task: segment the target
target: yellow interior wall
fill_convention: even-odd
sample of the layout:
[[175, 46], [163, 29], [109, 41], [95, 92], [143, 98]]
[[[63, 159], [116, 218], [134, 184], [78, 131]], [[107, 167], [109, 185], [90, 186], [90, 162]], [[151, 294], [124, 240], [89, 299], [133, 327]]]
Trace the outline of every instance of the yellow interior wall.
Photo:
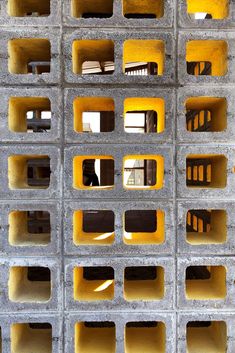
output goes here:
[[186, 62], [203, 61], [208, 61], [212, 63], [212, 69], [211, 76], [224, 76], [227, 72], [227, 64], [228, 50], [228, 46], [226, 41], [218, 40], [193, 40], [186, 43]]
[[205, 244], [218, 244], [225, 243], [227, 238], [227, 215], [226, 211], [222, 210], [213, 210], [211, 214], [211, 228], [209, 232], [187, 232], [187, 242], [194, 245]]
[[52, 353], [52, 329], [31, 329], [27, 323], [18, 323], [11, 325], [11, 353]]
[[34, 12], [38, 12], [43, 15], [48, 14], [49, 16], [50, 12], [50, 0], [8, 0], [8, 8], [7, 6], [8, 14], [9, 16], [20, 17], [25, 17], [27, 13]]
[[9, 213], [8, 221], [9, 225], [9, 241], [10, 245], [17, 246], [22, 246], [43, 245], [47, 245], [50, 241], [50, 233], [34, 234], [28, 233], [27, 224], [27, 211], [13, 211]]
[[109, 245], [113, 244], [115, 236], [115, 232], [107, 233], [92, 233], [84, 232], [83, 229], [83, 212], [82, 210], [78, 210], [74, 212], [73, 217], [73, 241], [75, 245], [97, 245], [95, 246]]
[[187, 353], [205, 353], [203, 352], [212, 353], [227, 353], [227, 330], [226, 323], [221, 321], [215, 321], [208, 327], [187, 327]]
[[[156, 212], [157, 228], [155, 232], [128, 232], [124, 231], [124, 233], [123, 240], [125, 244], [130, 245], [161, 244], [164, 242], [165, 238], [165, 233], [164, 235], [165, 227], [165, 215], [164, 211], [160, 210], [157, 210]], [[123, 228], [125, 231], [125, 215], [123, 218]]]
[[154, 280], [131, 280], [129, 281], [125, 279], [124, 282], [124, 297], [127, 301], [144, 300], [146, 301], [159, 300], [163, 298], [165, 289], [164, 286], [164, 269], [158, 265], [157, 270], [157, 278]]
[[158, 0], [160, 1], [152, 0], [123, 0], [123, 14], [155, 14], [157, 18], [159, 18], [163, 17], [164, 13], [164, 0]]
[[212, 164], [211, 177], [211, 181], [209, 185], [205, 186], [190, 186], [190, 188], [225, 188], [227, 184], [227, 158], [223, 155], [213, 155], [210, 154], [206, 155], [188, 155], [187, 158], [194, 159], [208, 159], [210, 160]]
[[125, 118], [125, 114], [130, 111], [140, 110], [141, 111], [154, 110], [157, 114], [157, 131], [155, 132], [159, 133], [163, 132], [165, 128], [165, 104], [164, 99], [160, 98], [149, 98], [135, 97], [133, 98], [129, 98], [125, 99], [124, 104], [124, 120]]
[[49, 300], [51, 295], [51, 283], [46, 281], [29, 281], [27, 278], [27, 267], [14, 266], [10, 268], [9, 275], [8, 287], [9, 299], [14, 302], [45, 302]]
[[116, 353], [116, 331], [115, 327], [90, 328], [86, 327], [83, 322], [75, 323], [75, 353]]
[[78, 74], [82, 74], [82, 64], [87, 61], [99, 61], [103, 62], [106, 61], [110, 61], [114, 62], [114, 44], [112, 40], [104, 40], [74, 40], [72, 46], [72, 63], [73, 73]]
[[77, 267], [75, 268], [74, 269], [73, 275], [74, 291], [74, 299], [80, 301], [87, 301], [108, 300], [112, 300], [114, 297], [114, 280], [87, 280], [83, 278], [83, 268], [81, 267]]
[[127, 327], [126, 325], [125, 332], [125, 353], [166, 353], [166, 331], [165, 324], [159, 321], [157, 327]]
[[27, 128], [26, 115], [27, 111], [34, 110], [39, 109], [37, 110], [41, 110], [50, 111], [51, 109], [50, 101], [48, 98], [44, 97], [10, 97], [9, 101], [8, 110], [8, 126], [10, 131], [15, 132], [27, 132]]
[[113, 0], [96, 0], [94, 4], [94, 0], [88, 0], [84, 1], [80, 0], [72, 0], [71, 3], [71, 12], [73, 17], [80, 18], [85, 13], [101, 13], [99, 14], [105, 13], [109, 14], [108, 13], [112, 14], [113, 12]]
[[29, 186], [27, 182], [27, 160], [32, 159], [39, 159], [48, 158], [48, 156], [46, 155], [14, 155], [9, 157], [8, 158], [8, 182], [9, 188], [13, 190], [16, 189], [46, 189], [49, 187], [41, 186]]
[[8, 69], [11, 74], [28, 74], [28, 63], [32, 61], [51, 61], [51, 51], [50, 42], [48, 39], [30, 38], [21, 38], [19, 39], [11, 39], [8, 43], [8, 53], [9, 57], [8, 64]]
[[206, 280], [186, 280], [186, 295], [187, 299], [193, 300], [194, 299], [198, 300], [217, 299], [224, 299], [226, 296], [226, 268], [223, 266], [210, 266], [208, 268], [211, 274], [211, 278]]
[[188, 13], [197, 13], [204, 12], [210, 14], [211, 14], [213, 19], [224, 19], [228, 17], [229, 11], [229, 1], [227, 0], [206, 0], [208, 1], [202, 0], [187, 0], [187, 9]]
[[95, 155], [91, 155], [87, 156], [75, 156], [73, 159], [73, 187], [77, 189], [85, 189], [89, 190], [90, 189], [94, 190], [99, 189], [111, 189], [115, 186], [85, 186], [83, 183], [83, 164], [84, 160], [89, 159], [94, 159], [109, 160], [113, 160], [113, 156]]
[[161, 40], [136, 40], [133, 39], [124, 41], [123, 52], [123, 72], [125, 72], [125, 64], [132, 62], [153, 62], [157, 63], [158, 67], [158, 75], [163, 75], [164, 71], [165, 57], [165, 43]]
[[[163, 187], [164, 183], [164, 159], [162, 156], [158, 155], [128, 155], [123, 158], [123, 184], [125, 188], [130, 189], [147, 189], [149, 190], [160, 189]], [[124, 176], [125, 162], [128, 160], [155, 160], [157, 165], [156, 172], [156, 184], [151, 186], [130, 186], [124, 185]]]
[[227, 127], [227, 101], [225, 98], [213, 97], [204, 96], [202, 97], [191, 97], [186, 100], [185, 105], [186, 110], [210, 110], [212, 113], [211, 130], [214, 131], [222, 131], [226, 129]]
[[113, 113], [115, 109], [114, 105], [114, 101], [112, 98], [106, 97], [76, 97], [73, 102], [73, 106], [74, 130], [77, 132], [83, 132], [82, 115], [83, 112], [87, 112], [92, 111], [90, 112], [103, 111], [113, 111]]

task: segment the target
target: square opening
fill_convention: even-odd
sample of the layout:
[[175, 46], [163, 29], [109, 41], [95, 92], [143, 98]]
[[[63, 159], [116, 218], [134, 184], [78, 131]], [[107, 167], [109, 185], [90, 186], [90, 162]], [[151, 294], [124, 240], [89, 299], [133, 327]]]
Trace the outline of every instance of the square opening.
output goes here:
[[32, 267], [20, 266], [12, 266], [10, 270], [8, 285], [9, 295], [9, 299], [14, 302], [29, 302], [33, 303], [42, 302], [46, 302], [50, 300], [51, 294], [51, 273], [49, 268], [45, 267], [38, 267], [30, 266]]
[[159, 98], [127, 98], [124, 102], [124, 122], [125, 132], [130, 133], [162, 133], [165, 128], [165, 104], [163, 99]]
[[114, 42], [111, 40], [74, 40], [72, 47], [72, 55], [73, 73], [81, 75], [106, 75], [113, 74], [114, 70]]
[[187, 0], [187, 11], [189, 15], [192, 19], [202, 20], [203, 19], [214, 19], [219, 20], [227, 18], [229, 14], [229, 0], [221, 0], [218, 2], [211, 0]]
[[186, 270], [186, 298], [190, 300], [207, 300], [224, 299], [226, 296], [226, 268], [223, 266], [189, 266]]
[[51, 104], [49, 99], [45, 97], [12, 97], [9, 99], [8, 120], [8, 126], [10, 131], [15, 132], [25, 133], [42, 132], [50, 132], [51, 126]]
[[114, 130], [115, 120], [115, 116], [114, 112], [115, 108], [113, 99], [108, 97], [79, 97], [74, 99], [73, 106], [74, 130], [79, 133], [91, 133], [110, 132]]
[[8, 0], [8, 15], [14, 17], [48, 17], [50, 14], [50, 0]]
[[159, 155], [130, 155], [124, 157], [123, 183], [126, 188], [133, 189], [160, 189], [163, 187], [164, 175], [164, 158]]
[[8, 42], [8, 52], [9, 58], [8, 65], [8, 69], [11, 74], [35, 74], [37, 75], [50, 72], [51, 52], [51, 47], [49, 39], [25, 38], [21, 38], [19, 39], [13, 39]]
[[127, 75], [136, 75], [140, 76], [153, 75], [163, 75], [164, 71], [165, 55], [165, 43], [161, 40], [131, 40], [133, 39], [124, 41], [123, 66], [123, 72]]
[[50, 158], [46, 155], [14, 155], [9, 157], [8, 158], [8, 173], [9, 189], [47, 189], [50, 184]]
[[85, 0], [87, 1], [79, 0], [72, 0], [71, 3], [71, 12], [73, 17], [78, 18], [96, 18], [103, 19], [112, 17], [113, 13], [113, 0], [99, 0], [95, 2], [92, 0]]
[[221, 244], [226, 242], [227, 236], [227, 212], [224, 210], [216, 210], [198, 209], [192, 210], [187, 211], [186, 224], [186, 232], [187, 230], [186, 238], [187, 242], [193, 245], [208, 244]]
[[131, 19], [153, 19], [160, 18], [164, 16], [164, 0], [141, 0], [143, 1], [135, 0], [122, 0], [123, 2], [123, 14], [126, 18]]
[[102, 266], [104, 267], [78, 267], [74, 268], [73, 278], [74, 286], [74, 299], [78, 301], [95, 301], [112, 300], [114, 297], [114, 270], [112, 267], [108, 267]]
[[186, 159], [186, 183], [187, 187], [194, 188], [225, 188], [227, 184], [227, 158], [223, 155], [188, 155]]
[[222, 76], [226, 75], [227, 71], [228, 46], [226, 41], [218, 40], [194, 40], [186, 42], [186, 51], [187, 73], [190, 75], [200, 76], [198, 75]]
[[109, 210], [76, 210], [73, 215], [73, 241], [75, 245], [97, 245], [95, 246], [109, 245], [113, 244], [115, 236], [114, 227], [114, 223], [115, 219], [114, 212]]
[[157, 322], [153, 321], [153, 322], [144, 321], [142, 322], [127, 322], [125, 329], [125, 353], [166, 353], [166, 328], [164, 322]]
[[158, 300], [162, 299], [164, 296], [164, 271], [163, 267], [157, 266], [158, 267], [152, 266], [141, 266], [137, 267], [125, 267], [124, 286], [124, 298], [128, 301], [138, 301], [143, 300], [147, 301]]
[[206, 352], [217, 353], [227, 353], [227, 324], [223, 321], [191, 321], [193, 322], [188, 322], [186, 331], [187, 349], [187, 353], [202, 353]]
[[211, 97], [191, 97], [186, 100], [185, 104], [186, 112], [186, 129], [191, 132], [219, 132], [224, 131], [227, 127], [227, 101], [225, 98]]
[[125, 212], [124, 221], [124, 243], [130, 245], [160, 244], [164, 242], [165, 238], [164, 229], [164, 223], [165, 215], [164, 211], [160, 210], [130, 210]]
[[9, 241], [10, 245], [17, 246], [37, 246], [46, 245], [50, 243], [51, 231], [50, 217], [50, 213], [46, 211], [20, 211], [16, 210], [11, 212], [10, 212], [8, 220], [9, 224]]
[[11, 352], [18, 353], [31, 353], [29, 352], [38, 353], [52, 353], [52, 327], [50, 323], [16, 323], [11, 325], [10, 336], [11, 334]]
[[114, 185], [114, 161], [112, 156], [99, 156], [95, 155], [93, 156], [78, 156], [74, 157], [73, 162], [73, 187], [78, 189], [112, 189]]
[[114, 322], [101, 322], [95, 321], [97, 322], [77, 322], [75, 325], [75, 353], [89, 352], [116, 353], [116, 330]]

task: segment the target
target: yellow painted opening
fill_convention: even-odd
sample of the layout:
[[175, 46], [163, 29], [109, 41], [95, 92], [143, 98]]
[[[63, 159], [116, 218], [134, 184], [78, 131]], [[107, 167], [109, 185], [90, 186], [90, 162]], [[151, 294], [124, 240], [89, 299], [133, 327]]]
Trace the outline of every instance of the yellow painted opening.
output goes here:
[[9, 101], [8, 112], [8, 126], [10, 131], [15, 132], [27, 132], [27, 115], [26, 115], [28, 111], [33, 111], [37, 110], [42, 111], [51, 111], [51, 107], [50, 100], [45, 97], [10, 97]]
[[125, 268], [124, 289], [124, 298], [128, 301], [144, 300], [146, 301], [159, 300], [163, 298], [165, 289], [164, 288], [164, 268], [159, 266], [155, 267], [141, 266], [143, 267], [129, 267]]
[[[74, 299], [78, 301], [93, 301], [112, 300], [114, 297], [114, 270], [110, 267], [85, 267], [87, 268], [80, 267], [76, 267], [73, 272], [74, 294]], [[86, 271], [88, 271], [88, 275], [86, 275]]]
[[[73, 159], [73, 187], [77, 189], [85, 189], [89, 190], [90, 189], [94, 190], [101, 189], [113, 189], [114, 185], [114, 160], [112, 156], [95, 155], [89, 156], [75, 156]], [[83, 171], [84, 161], [88, 160], [95, 160], [95, 163], [98, 162], [99, 165], [96, 168], [96, 163], [95, 166], [95, 170], [99, 180], [99, 186], [88, 186], [84, 185]]]
[[[203, 97], [191, 97], [187, 99], [185, 103], [185, 107], [187, 114], [186, 116], [196, 111], [201, 112], [197, 114], [199, 119], [196, 125], [195, 120], [194, 121], [194, 125], [196, 129], [200, 127], [200, 131], [208, 131], [217, 132], [224, 131], [227, 127], [227, 101], [225, 98], [213, 97]], [[205, 120], [202, 113], [204, 110], [210, 112], [210, 117], [208, 114], [206, 127], [205, 125]], [[192, 125], [192, 121], [189, 120], [188, 123], [186, 121], [186, 127], [188, 131], [193, 131]]]
[[75, 353], [116, 353], [116, 331], [115, 324], [111, 322], [77, 322], [75, 325]]
[[163, 17], [164, 13], [164, 0], [158, 0], [160, 1], [152, 0], [123, 0], [123, 14], [125, 17], [132, 18], [131, 15], [152, 15], [152, 17], [159, 18]]
[[44, 1], [38, 0], [8, 0], [8, 14], [9, 16], [18, 17], [35, 17], [40, 16], [45, 17], [50, 15], [50, 0], [42, 0]]
[[188, 187], [193, 188], [225, 188], [227, 184], [227, 158], [223, 155], [215, 155], [210, 154], [206, 155], [188, 155], [186, 158], [186, 163], [187, 167], [186, 174], [186, 183]]
[[208, 244], [221, 244], [226, 242], [227, 236], [227, 212], [224, 210], [189, 210], [187, 214], [187, 230], [186, 239], [188, 243], [193, 245]]
[[149, 63], [152, 62], [157, 64], [158, 68], [158, 75], [163, 75], [164, 71], [165, 59], [165, 43], [161, 40], [136, 40], [133, 39], [124, 41], [123, 54], [123, 73], [125, 73], [126, 66], [131, 63], [145, 62]]
[[157, 114], [157, 126], [156, 133], [160, 133], [164, 131], [165, 127], [165, 104], [164, 99], [160, 98], [154, 98], [144, 97], [146, 98], [139, 97], [136, 97], [132, 98], [126, 98], [124, 101], [124, 123], [126, 127], [126, 120], [125, 116], [127, 112], [138, 111], [148, 111], [152, 110], [156, 112]]
[[[40, 281], [34, 280], [33, 281], [28, 279], [29, 273], [28, 274], [29, 267], [14, 266], [10, 268], [9, 275], [8, 287], [9, 299], [14, 302], [46, 302], [50, 300], [51, 294], [51, 282], [47, 280]], [[48, 269], [46, 268], [41, 268], [42, 269]]]
[[84, 132], [83, 119], [83, 113], [86, 112], [104, 112], [102, 111], [110, 112], [114, 112], [115, 110], [114, 101], [112, 98], [106, 97], [78, 97], [74, 99], [73, 104], [73, 110], [74, 126], [74, 130], [79, 133]]
[[186, 43], [186, 60], [189, 64], [189, 62], [209, 62], [212, 64], [211, 73], [212, 76], [222, 76], [226, 75], [227, 71], [227, 67], [228, 47], [227, 42], [222, 40], [193, 40]]
[[14, 155], [9, 157], [8, 158], [8, 179], [9, 183], [8, 184], [10, 189], [46, 189], [49, 187], [47, 186], [29, 186], [27, 180], [27, 175], [28, 171], [27, 162], [28, 161], [32, 159], [39, 159], [37, 160], [48, 158], [50, 158], [46, 155]]
[[[84, 231], [84, 211], [82, 210], [76, 210], [73, 214], [73, 241], [75, 245], [97, 245], [95, 246], [109, 245], [113, 244], [115, 238], [114, 225], [111, 224], [109, 231], [104, 231], [100, 232], [96, 231], [90, 232]], [[107, 215], [104, 214], [108, 211], [90, 211], [93, 215], [92, 220], [94, 227], [97, 226], [97, 222], [106, 222], [110, 219], [107, 220]], [[113, 217], [112, 223], [114, 220], [114, 212]], [[107, 229], [107, 226], [103, 228]], [[109, 229], [109, 224], [108, 227]], [[103, 227], [98, 227], [101, 228]]]
[[192, 322], [188, 323], [187, 328], [187, 353], [203, 353], [205, 352], [210, 353], [227, 353], [227, 324], [223, 321], [219, 321], [203, 322], [197, 321], [199, 322]]
[[85, 0], [87, 1], [79, 0], [72, 0], [71, 3], [71, 12], [73, 17], [78, 18], [83, 18], [81, 17], [88, 18], [96, 17], [99, 18], [107, 18], [112, 17], [113, 11], [113, 0], [97, 0], [94, 4], [94, 0]]
[[[200, 279], [200, 275], [198, 279], [186, 279], [186, 298], [190, 300], [205, 300], [212, 299], [210, 300], [219, 299], [224, 299], [226, 296], [226, 268], [223, 266], [206, 266], [206, 268], [210, 274], [210, 279]], [[189, 266], [186, 271], [190, 270]], [[201, 266], [193, 266], [196, 268]]]
[[[165, 239], [165, 233], [164, 235], [165, 229], [165, 212], [161, 210], [156, 210], [155, 212], [156, 226], [155, 231], [148, 230], [148, 218], [153, 216], [146, 213], [149, 211], [137, 211], [133, 210], [129, 212], [129, 221], [127, 224], [127, 217], [126, 219], [127, 212], [125, 212], [123, 229], [124, 227], [124, 234], [123, 239], [125, 244], [130, 245], [135, 245], [156, 244], [162, 244]], [[138, 227], [146, 231], [136, 231], [135, 226], [135, 222], [138, 222]], [[131, 231], [127, 231], [128, 226]], [[154, 221], [150, 219], [151, 223]], [[149, 212], [152, 213], [152, 211]]]
[[[130, 189], [145, 189], [149, 190], [160, 189], [164, 186], [164, 158], [159, 155], [128, 155], [123, 158], [123, 184], [125, 188]], [[140, 181], [139, 185], [135, 184], [131, 185], [129, 181], [133, 168], [135, 169], [135, 164], [143, 164], [142, 173], [140, 177]], [[133, 165], [131, 168], [128, 166]], [[143, 178], [144, 182], [141, 182]]]
[[28, 228], [28, 212], [26, 211], [17, 211], [17, 210], [9, 213], [8, 221], [9, 223], [9, 241], [10, 245], [15, 246], [31, 246], [46, 245], [50, 243], [50, 233], [43, 233], [37, 234], [39, 233], [32, 234], [34, 233], [29, 233]]
[[11, 325], [11, 353], [52, 353], [52, 330], [51, 325], [46, 323], [42, 324], [16, 323]]
[[72, 47], [72, 65], [74, 74], [82, 74], [83, 63], [88, 62], [99, 62], [101, 63], [110, 62], [114, 63], [114, 42], [111, 40], [74, 40]]
[[128, 322], [125, 328], [125, 353], [166, 353], [166, 330], [164, 322]]
[[28, 65], [31, 62], [50, 62], [51, 58], [51, 48], [49, 39], [27, 38], [22, 38], [20, 39], [11, 39], [8, 43], [8, 52], [9, 58], [8, 65], [8, 69], [11, 74], [29, 74], [29, 70]]
[[203, 13], [207, 13], [211, 15], [213, 19], [224, 19], [228, 17], [229, 11], [229, 1], [227, 0], [222, 0], [218, 1], [210, 0], [205, 1], [203, 0], [187, 0], [187, 12], [190, 14]]

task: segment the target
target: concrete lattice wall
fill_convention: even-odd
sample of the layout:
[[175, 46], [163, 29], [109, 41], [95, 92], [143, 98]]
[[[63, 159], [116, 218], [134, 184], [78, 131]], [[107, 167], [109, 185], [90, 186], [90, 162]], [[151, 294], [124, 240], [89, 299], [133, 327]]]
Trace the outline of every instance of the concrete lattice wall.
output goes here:
[[[2, 353], [115, 353], [226, 353], [235, 353], [235, 181], [235, 0], [213, 1], [188, 0], [191, 11], [212, 13], [215, 19], [195, 20], [188, 15], [186, 0], [161, 0], [156, 9], [156, 1], [118, 0], [109, 0], [45, 0], [46, 7], [41, 9], [44, 0], [1, 0], [0, 7], [0, 209], [0, 307], [1, 347]], [[83, 133], [75, 131], [80, 108], [74, 107], [74, 100], [85, 97], [112, 98], [114, 103], [115, 119], [115, 131], [96, 134]], [[160, 187], [126, 189], [123, 185], [123, 157], [128, 156], [160, 156], [164, 159], [163, 182]], [[164, 127], [162, 133], [140, 134], [129, 134], [124, 131], [124, 113], [128, 98], [147, 99], [141, 104], [148, 109], [148, 100], [157, 105], [163, 101], [165, 108], [159, 108]], [[83, 156], [111, 156], [114, 160], [114, 188], [90, 190], [79, 186], [80, 164]], [[51, 130], [46, 133], [28, 133], [11, 130], [9, 126], [19, 129], [22, 112], [30, 97], [50, 99], [51, 115]], [[110, 210], [114, 212], [114, 236], [96, 245], [85, 241], [79, 210]], [[143, 244], [125, 241], [124, 213], [130, 210], [160, 210], [164, 215], [157, 213], [157, 222], [162, 228], [147, 242], [144, 234], [139, 235]], [[88, 40], [109, 40], [105, 51], [114, 58], [115, 70], [111, 75], [79, 75], [80, 56], [88, 60], [98, 48]], [[49, 156], [50, 160], [50, 183], [48, 188], [35, 189], [27, 186], [26, 162], [21, 157]], [[213, 154], [211, 180], [206, 187], [189, 187], [186, 183], [186, 161], [189, 156], [211, 159]], [[214, 131], [191, 132], [186, 129], [186, 109], [191, 97], [197, 97], [196, 108], [212, 109], [215, 122]], [[142, 52], [146, 61], [164, 60], [163, 74], [156, 76], [130, 76], [123, 73], [123, 62], [132, 56], [136, 59]], [[29, 237], [25, 217], [27, 211], [46, 211], [50, 213], [51, 234], [44, 235], [44, 242]], [[188, 210], [212, 210], [211, 230], [203, 233], [195, 232], [187, 233], [186, 224]], [[48, 44], [40, 39], [50, 41], [50, 72], [39, 75], [25, 74], [25, 62], [32, 60], [36, 50], [46, 51]], [[99, 291], [95, 290], [90, 281], [82, 277], [82, 270], [95, 267], [114, 269], [114, 281]], [[187, 73], [186, 56], [188, 61], [212, 61], [212, 76], [195, 76]], [[145, 280], [127, 280], [126, 269], [142, 266], [156, 270], [157, 278]], [[27, 267], [42, 267], [50, 270], [49, 280], [32, 282], [27, 277]], [[191, 266], [206, 266], [211, 275], [210, 279], [186, 279], [186, 269]], [[157, 14], [157, 19], [129, 19], [123, 16], [122, 4], [125, 12], [137, 12], [144, 8]], [[89, 5], [93, 12], [102, 9], [110, 14], [109, 18], [82, 19], [78, 14], [88, 11]], [[38, 11], [47, 12], [50, 4], [49, 16], [27, 17], [21, 14], [33, 12], [33, 6], [39, 6]], [[194, 49], [186, 49], [189, 41], [198, 41]], [[128, 40], [136, 40], [137, 47], [128, 47]], [[200, 105], [204, 97], [211, 97], [210, 103], [204, 98], [204, 107]], [[96, 280], [97, 289], [105, 283]], [[201, 41], [210, 41], [207, 47]], [[75, 164], [74, 157], [80, 157]]]

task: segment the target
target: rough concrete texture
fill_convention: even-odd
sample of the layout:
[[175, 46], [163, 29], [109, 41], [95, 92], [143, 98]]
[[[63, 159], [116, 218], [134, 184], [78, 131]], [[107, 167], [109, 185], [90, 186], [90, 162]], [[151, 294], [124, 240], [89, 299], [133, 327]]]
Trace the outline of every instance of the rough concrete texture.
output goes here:
[[[235, 30], [235, 0], [220, 0], [228, 14], [225, 18], [196, 20], [187, 13], [187, 0], [162, 0], [163, 10], [162, 17], [147, 19], [128, 18], [123, 15], [123, 7], [126, 2], [137, 4], [141, 1], [113, 0], [113, 9], [109, 18], [82, 18], [72, 16], [71, 7], [86, 0], [0, 0], [0, 7], [0, 227], [0, 353], [169, 353], [234, 353], [235, 349], [235, 256], [235, 172], [235, 112]], [[72, 51], [73, 41], [100, 40], [112, 40], [115, 71], [109, 75], [85, 75], [74, 73], [74, 67], [78, 66], [78, 53]], [[147, 76], [125, 75], [123, 65], [126, 41], [133, 39], [143, 41], [137, 50], [140, 54], [149, 40], [162, 41], [165, 49], [156, 54], [165, 56], [164, 74]], [[128, 109], [127, 99], [162, 99], [164, 103], [159, 109], [163, 111], [164, 129], [158, 133], [127, 133], [124, 129], [125, 113]], [[112, 132], [84, 133], [74, 127], [81, 117], [76, 112], [75, 99], [113, 98], [114, 108], [114, 128]], [[163, 181], [159, 187], [129, 189], [124, 186], [124, 158], [126, 156], [159, 156], [164, 159]], [[114, 185], [107, 188], [83, 188], [79, 183], [82, 173], [81, 161], [74, 164], [74, 157], [111, 156], [114, 160]], [[134, 244], [125, 240], [125, 211], [162, 211], [157, 224], [163, 223], [161, 232], [153, 235], [155, 241], [145, 241], [145, 231], [140, 235], [141, 242]], [[186, 51], [187, 41], [213, 41], [214, 45], [201, 60], [218, 60], [224, 75], [197, 76], [187, 73]], [[49, 99], [51, 111], [51, 130], [43, 133], [29, 133], [18, 131], [29, 97]], [[114, 218], [113, 240], [105, 244], [106, 233], [97, 235], [98, 243], [78, 242], [80, 236], [86, 237], [80, 212], [75, 219], [76, 211], [113, 211]], [[216, 155], [223, 159], [212, 172], [214, 187], [189, 187], [186, 183], [186, 160], [189, 155], [199, 158]], [[186, 129], [186, 115], [189, 99], [197, 98], [196, 108], [202, 109], [201, 103], [203, 96], [213, 98], [202, 107], [216, 111], [216, 119], [224, 123], [215, 126], [214, 131], [191, 132]], [[11, 72], [19, 59], [26, 67], [39, 42], [26, 42], [32, 39], [48, 39], [50, 51], [50, 72], [31, 74]], [[47, 188], [28, 187], [27, 182], [27, 159], [50, 157], [50, 181]], [[208, 210], [213, 228], [191, 233], [186, 222], [189, 210]], [[14, 17], [9, 10], [26, 3], [43, 3], [50, 3], [50, 12], [45, 16], [32, 17], [30, 8], [28, 16]], [[50, 231], [37, 233], [29, 232], [26, 218], [35, 211], [50, 212]], [[98, 277], [97, 283], [83, 277], [93, 269]], [[195, 272], [188, 275], [188, 267], [201, 269], [201, 277], [195, 280]], [[133, 278], [127, 279], [126, 268], [131, 268]], [[203, 53], [204, 46], [196, 48], [194, 54]], [[144, 103], [144, 108], [132, 106], [133, 111], [148, 109]], [[140, 268], [142, 276], [139, 280], [134, 278]], [[10, 41], [24, 39], [11, 47]], [[143, 6], [154, 1], [141, 0]], [[82, 58], [89, 60], [86, 50]], [[202, 278], [208, 275], [209, 270], [212, 278]], [[96, 0], [100, 4], [109, 0]], [[217, 50], [218, 40], [222, 46]], [[92, 111], [92, 103], [87, 109]], [[42, 233], [44, 242], [39, 239]]]

